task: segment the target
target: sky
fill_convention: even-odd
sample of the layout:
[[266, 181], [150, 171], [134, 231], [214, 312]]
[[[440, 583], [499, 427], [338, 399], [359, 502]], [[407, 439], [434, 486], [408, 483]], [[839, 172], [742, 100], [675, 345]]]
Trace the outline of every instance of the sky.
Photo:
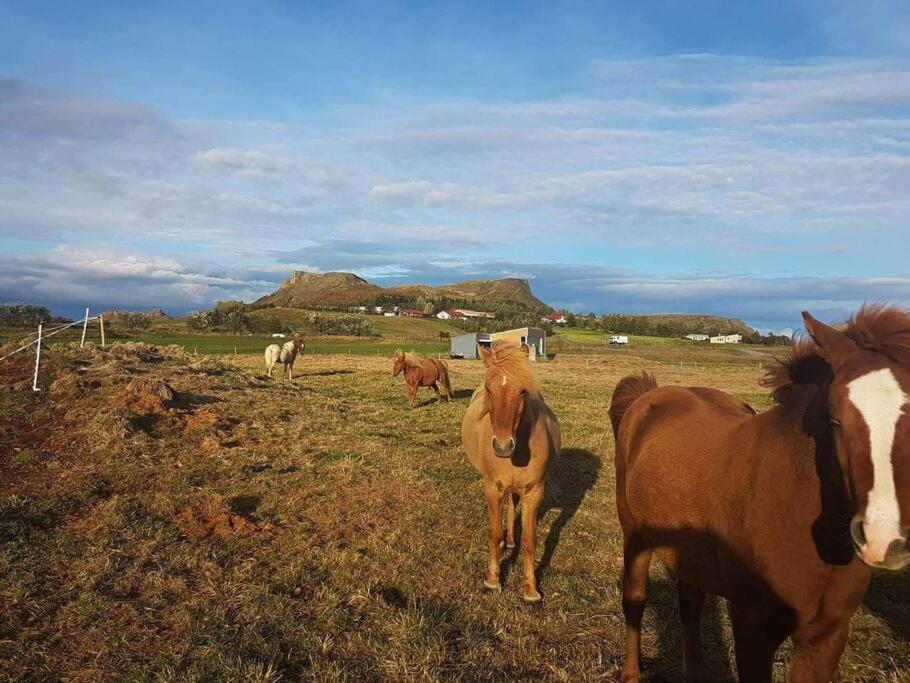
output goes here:
[[580, 312], [693, 313], [741, 317], [760, 330], [794, 330], [804, 308], [823, 320], [842, 320], [866, 300], [910, 306], [910, 8], [906, 2], [746, 2], [706, 1], [497, 3], [287, 2], [0, 2], [0, 301], [24, 301], [76, 316], [85, 308], [161, 309], [178, 314], [226, 299], [252, 300], [275, 289], [293, 270], [350, 271], [380, 285], [502, 277], [527, 277], [535, 294], [554, 307]]

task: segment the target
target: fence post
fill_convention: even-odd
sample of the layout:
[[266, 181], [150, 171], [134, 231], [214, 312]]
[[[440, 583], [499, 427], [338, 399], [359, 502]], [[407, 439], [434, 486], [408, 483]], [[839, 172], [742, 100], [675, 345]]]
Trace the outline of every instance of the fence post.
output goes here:
[[105, 332], [104, 325], [103, 315], [99, 315], [99, 320], [101, 340], [101, 344], [102, 348], [105, 348], [106, 344]]
[[85, 340], [89, 315], [89, 307], [86, 307], [83, 327], [80, 345], [80, 348], [83, 348]]
[[35, 365], [33, 384], [33, 391], [40, 391], [37, 385], [38, 381], [38, 373], [39, 369], [42, 335], [43, 324], [39, 322]]

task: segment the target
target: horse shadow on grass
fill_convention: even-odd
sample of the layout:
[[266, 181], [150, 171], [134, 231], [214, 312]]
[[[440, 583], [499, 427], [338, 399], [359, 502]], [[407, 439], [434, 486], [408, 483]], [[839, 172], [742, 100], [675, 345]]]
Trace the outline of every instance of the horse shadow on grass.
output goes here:
[[[536, 569], [538, 584], [542, 581], [548, 570], [564, 529], [579, 509], [587, 493], [594, 485], [598, 479], [601, 466], [600, 459], [587, 449], [563, 449], [550, 467], [544, 500], [538, 514], [538, 519], [542, 518], [549, 510], [558, 509], [559, 515], [550, 526], [550, 530], [543, 542], [543, 551]], [[501, 568], [501, 573], [504, 579], [520, 557], [522, 516], [520, 507], [516, 518], [515, 531], [516, 546], [504, 559]]]
[[[467, 389], [461, 389], [457, 390], [454, 390], [451, 395], [452, 402], [455, 402], [461, 399], [470, 398], [473, 394], [475, 390]], [[434, 393], [432, 397], [415, 404], [415, 408], [422, 408], [438, 402]], [[443, 403], [445, 403], [445, 397], [443, 394]]]

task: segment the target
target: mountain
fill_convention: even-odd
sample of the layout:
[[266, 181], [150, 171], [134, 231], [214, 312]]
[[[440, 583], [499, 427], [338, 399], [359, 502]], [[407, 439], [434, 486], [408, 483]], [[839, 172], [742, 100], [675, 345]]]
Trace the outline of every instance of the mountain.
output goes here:
[[263, 297], [254, 302], [253, 306], [276, 306], [297, 308], [316, 307], [338, 307], [370, 304], [381, 298], [384, 290], [351, 273], [331, 272], [323, 274], [299, 271], [295, 271], [274, 293]]
[[436, 287], [417, 284], [383, 288], [370, 283], [351, 273], [332, 272], [323, 274], [295, 271], [275, 292], [259, 299], [252, 304], [257, 307], [274, 306], [303, 308], [310, 307], [340, 307], [375, 304], [391, 302], [414, 305], [419, 297], [434, 302], [455, 302], [459, 305], [495, 308], [496, 304], [517, 303], [528, 307], [550, 309], [547, 305], [534, 296], [527, 281], [515, 278], [508, 278], [497, 280], [472, 280]]
[[756, 331], [740, 319], [719, 316], [680, 314], [659, 314], [637, 315], [612, 314], [605, 316], [612, 331], [623, 332], [664, 335], [656, 331], [660, 328], [672, 332], [674, 336], [692, 333], [713, 334], [740, 334], [744, 336], [751, 336]]
[[386, 294], [392, 296], [411, 297], [415, 298], [420, 295], [429, 300], [447, 299], [452, 300], [461, 300], [481, 304], [516, 303], [535, 308], [551, 308], [534, 296], [527, 280], [515, 278], [505, 278], [496, 280], [473, 280], [435, 287], [420, 285], [404, 285], [386, 289]]

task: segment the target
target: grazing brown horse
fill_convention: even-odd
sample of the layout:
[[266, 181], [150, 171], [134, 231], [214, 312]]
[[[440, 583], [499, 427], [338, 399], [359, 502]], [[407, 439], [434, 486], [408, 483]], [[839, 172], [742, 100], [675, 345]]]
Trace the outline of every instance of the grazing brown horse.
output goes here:
[[396, 376], [404, 371], [408, 394], [408, 402], [409, 408], [413, 409], [416, 396], [419, 387], [424, 386], [432, 387], [436, 394], [437, 402], [442, 402], [438, 384], [441, 384], [446, 395], [447, 401], [451, 403], [452, 393], [447, 363], [441, 360], [429, 358], [420, 359], [413, 353], [406, 353], [398, 349], [394, 355], [392, 375]]
[[866, 306], [839, 331], [802, 313], [811, 339], [794, 344], [789, 360], [770, 372], [762, 384], [773, 389], [776, 406], [760, 415], [731, 395], [705, 388], [660, 387], [650, 375], [625, 377], [615, 389], [610, 412], [616, 439], [617, 506], [624, 537], [623, 608], [627, 626], [623, 680], [639, 680], [640, 623], [645, 602], [648, 567], [652, 551], [677, 576], [687, 677], [704, 675], [698, 623], [706, 591], [728, 598], [740, 681], [770, 681], [774, 653], [787, 636], [793, 639], [790, 681], [827, 681], [833, 676], [848, 638], [849, 621], [868, 588], [871, 567], [896, 570], [910, 563], [907, 537], [910, 518], [910, 313], [894, 308]]
[[[503, 547], [514, 548], [515, 503], [520, 499], [522, 512], [521, 549], [524, 567], [522, 598], [529, 603], [541, 601], [535, 574], [537, 516], [543, 497], [549, 462], [558, 455], [561, 445], [559, 425], [537, 388], [529, 366], [527, 351], [513, 342], [495, 341], [491, 350], [478, 346], [485, 368], [484, 384], [474, 392], [462, 425], [462, 442], [469, 462], [482, 476], [483, 489], [489, 509], [489, 560], [485, 588], [500, 592], [500, 560]], [[504, 544], [501, 507], [504, 501], [507, 505], [507, 521]]]

